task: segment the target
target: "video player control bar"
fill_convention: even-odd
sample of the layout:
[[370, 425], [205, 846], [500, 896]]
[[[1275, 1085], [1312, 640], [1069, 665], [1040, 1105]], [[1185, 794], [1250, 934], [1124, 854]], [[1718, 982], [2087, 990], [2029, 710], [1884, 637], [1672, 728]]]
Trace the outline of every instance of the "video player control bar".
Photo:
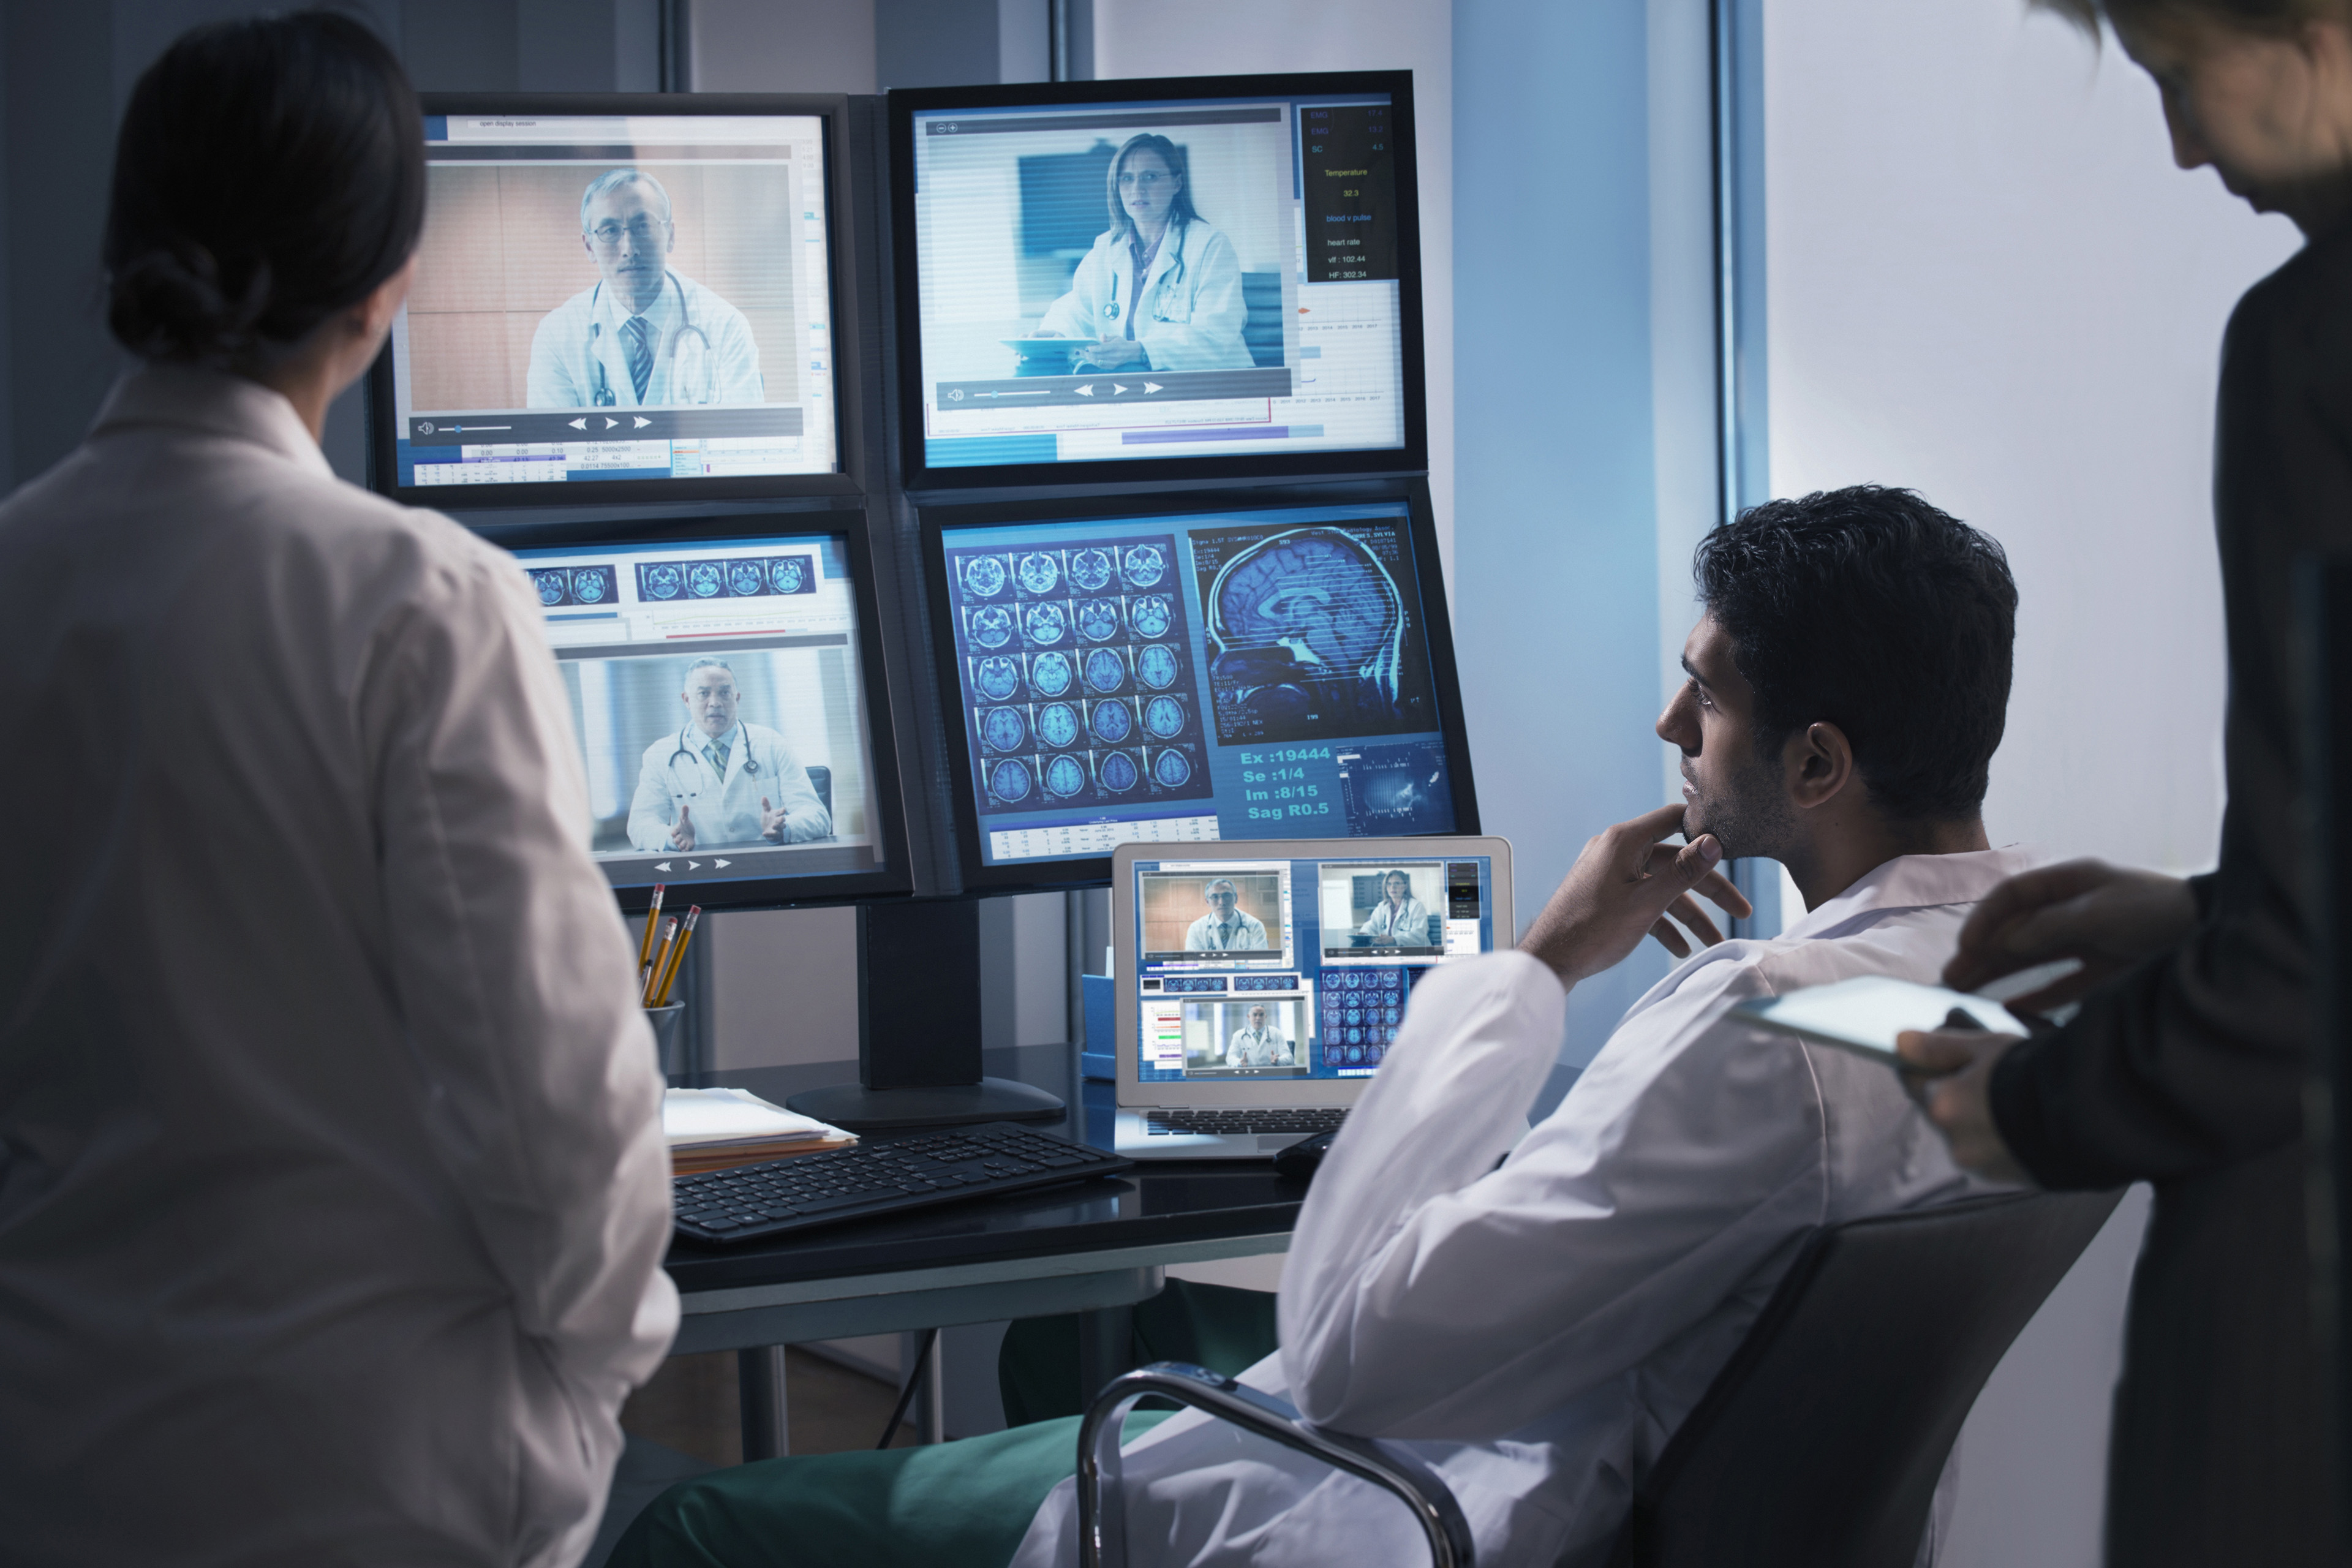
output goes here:
[[1286, 398], [1292, 395], [1292, 372], [1284, 366], [1244, 370], [1177, 373], [1124, 372], [939, 383], [936, 388], [937, 407], [955, 410], [1065, 405], [1102, 407], [1116, 405], [1243, 398]]
[[803, 427], [803, 411], [796, 406], [733, 408], [603, 408], [583, 411], [417, 416], [407, 421], [408, 439], [416, 447], [457, 447], [607, 440], [800, 437]]

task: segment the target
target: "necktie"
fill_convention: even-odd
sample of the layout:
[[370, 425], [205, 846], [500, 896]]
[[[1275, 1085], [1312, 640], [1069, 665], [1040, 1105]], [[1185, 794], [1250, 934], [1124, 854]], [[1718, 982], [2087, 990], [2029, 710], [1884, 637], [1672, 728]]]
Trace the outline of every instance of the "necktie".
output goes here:
[[706, 756], [711, 763], [719, 776], [723, 780], [730, 750], [723, 742], [708, 744], [703, 750]]
[[642, 403], [647, 392], [653, 362], [649, 324], [643, 316], [631, 316], [623, 324], [624, 345], [629, 372], [637, 399]]

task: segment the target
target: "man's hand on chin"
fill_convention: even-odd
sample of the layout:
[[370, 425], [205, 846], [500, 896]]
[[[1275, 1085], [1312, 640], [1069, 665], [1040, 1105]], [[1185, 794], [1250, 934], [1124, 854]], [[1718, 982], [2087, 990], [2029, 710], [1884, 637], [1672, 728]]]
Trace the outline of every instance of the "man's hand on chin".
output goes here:
[[1519, 947], [1547, 964], [1570, 986], [1629, 957], [1645, 935], [1654, 935], [1680, 960], [1695, 951], [1677, 921], [1703, 945], [1715, 945], [1724, 938], [1693, 895], [1704, 897], [1732, 915], [1744, 918], [1753, 913], [1748, 901], [1717, 868], [1723, 848], [1710, 834], [1681, 847], [1661, 841], [1682, 828], [1685, 806], [1675, 803], [1610, 828], [1589, 841], [1575, 864]]

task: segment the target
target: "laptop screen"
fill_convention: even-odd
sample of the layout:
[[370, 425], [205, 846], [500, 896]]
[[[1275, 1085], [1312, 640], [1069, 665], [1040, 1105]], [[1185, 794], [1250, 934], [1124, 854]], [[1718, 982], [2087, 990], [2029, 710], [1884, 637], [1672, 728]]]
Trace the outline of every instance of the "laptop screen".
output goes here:
[[1309, 858], [1244, 860], [1139, 859], [1132, 864], [1135, 962], [1119, 982], [1139, 988], [1137, 1077], [1142, 1082], [1359, 1079], [1374, 1073], [1396, 1034], [1413, 987], [1440, 963], [1495, 948], [1494, 865], [1486, 856], [1352, 857], [1338, 854]]

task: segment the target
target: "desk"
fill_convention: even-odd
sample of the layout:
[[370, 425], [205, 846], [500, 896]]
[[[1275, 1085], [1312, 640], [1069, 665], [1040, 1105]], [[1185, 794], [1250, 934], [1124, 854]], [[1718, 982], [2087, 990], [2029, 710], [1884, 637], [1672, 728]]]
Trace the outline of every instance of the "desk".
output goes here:
[[[1082, 1383], [1091, 1390], [1123, 1368], [1129, 1309], [1162, 1289], [1167, 1266], [1286, 1251], [1306, 1188], [1257, 1161], [1150, 1163], [1127, 1177], [951, 1205], [880, 1220], [848, 1223], [769, 1243], [721, 1247], [675, 1240], [666, 1266], [681, 1293], [683, 1316], [674, 1354], [734, 1349], [742, 1354], [746, 1459], [782, 1452], [782, 1346], [788, 1343], [1081, 1311]], [[1059, 1045], [989, 1052], [988, 1072], [1038, 1084], [1081, 1106], [1090, 1142], [1109, 1146], [1111, 1085], [1085, 1084], [1084, 1102], [1070, 1093], [1072, 1051]], [[675, 1079], [687, 1087], [722, 1081], [778, 1103], [801, 1089], [855, 1078], [855, 1063], [742, 1070]], [[1025, 1124], [1072, 1137], [1072, 1120]], [[867, 1134], [875, 1142], [919, 1132]]]

